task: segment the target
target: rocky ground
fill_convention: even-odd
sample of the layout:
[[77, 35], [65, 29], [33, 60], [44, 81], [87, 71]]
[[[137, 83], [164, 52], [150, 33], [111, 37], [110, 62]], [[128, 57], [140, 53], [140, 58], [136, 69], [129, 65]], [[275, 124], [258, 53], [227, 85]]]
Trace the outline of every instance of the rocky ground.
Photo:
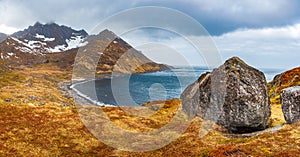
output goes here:
[[[144, 152], [129, 152], [117, 150], [104, 144], [96, 139], [82, 123], [75, 106], [73, 99], [59, 88], [62, 82], [68, 82], [71, 78], [71, 70], [62, 70], [58, 67], [50, 63], [31, 67], [20, 67], [16, 68], [8, 67], [4, 64], [0, 64], [0, 114], [0, 152], [1, 156], [103, 156], [298, 156], [300, 151], [300, 123], [286, 124], [278, 132], [267, 132], [246, 138], [234, 138], [226, 136], [226, 131], [221, 127], [214, 125], [212, 130], [205, 137], [199, 137], [199, 128], [203, 121], [199, 118], [193, 119], [191, 124], [185, 132], [176, 140], [166, 146], [154, 151]], [[103, 107], [103, 109], [110, 119], [121, 128], [133, 131], [147, 131], [158, 128], [166, 124], [181, 107], [180, 101], [175, 99], [164, 103], [159, 101], [149, 105], [153, 106], [158, 105], [163, 106], [159, 112], [150, 118], [135, 117], [127, 114], [119, 108], [115, 107]], [[272, 104], [271, 108], [272, 112], [269, 126], [279, 126], [285, 123], [279, 103], [271, 99]]]

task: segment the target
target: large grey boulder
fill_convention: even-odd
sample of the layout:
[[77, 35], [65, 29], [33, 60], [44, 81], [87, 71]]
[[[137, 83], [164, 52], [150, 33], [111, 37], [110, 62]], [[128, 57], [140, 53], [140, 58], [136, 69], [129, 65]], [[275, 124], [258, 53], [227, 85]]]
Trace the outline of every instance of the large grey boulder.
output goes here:
[[199, 116], [205, 119], [215, 121], [216, 123], [225, 127], [232, 132], [237, 133], [243, 133], [266, 129], [271, 112], [269, 99], [268, 96], [267, 83], [264, 74], [255, 68], [249, 66], [240, 59], [236, 57], [233, 57], [228, 60], [218, 68], [210, 72], [201, 75], [199, 79], [185, 89], [181, 96], [183, 109], [189, 116]]
[[284, 116], [285, 119], [287, 123], [293, 123], [300, 120], [300, 86], [295, 86], [287, 88], [286, 88], [282, 90], [281, 95], [281, 99], [282, 109]]

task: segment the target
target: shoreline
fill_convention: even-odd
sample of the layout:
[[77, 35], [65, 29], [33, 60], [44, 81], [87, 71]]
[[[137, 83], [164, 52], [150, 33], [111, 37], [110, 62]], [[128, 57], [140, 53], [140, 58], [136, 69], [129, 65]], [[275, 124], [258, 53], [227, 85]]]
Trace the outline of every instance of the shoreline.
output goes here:
[[73, 87], [75, 86], [89, 81], [93, 81], [91, 80], [83, 80], [75, 83], [72, 81], [64, 82], [60, 83], [59, 88], [63, 93], [63, 95], [74, 98], [75, 104], [75, 106], [90, 106], [107, 107], [105, 106], [114, 107], [118, 107], [116, 106], [110, 105], [101, 103], [91, 99], [91, 98], [82, 93], [78, 90]]
[[108, 107], [120, 107], [118, 106], [107, 104], [102, 103], [98, 101], [94, 100], [88, 96], [84, 94], [75, 88], [74, 87], [74, 86], [86, 83], [86, 82], [103, 79], [109, 79], [113, 77], [117, 77], [126, 76], [126, 73], [124, 76], [123, 74], [117, 75], [112, 76], [111, 74], [102, 74], [104, 75], [97, 76], [93, 79], [72, 79], [71, 81], [63, 82], [59, 84], [59, 88], [63, 93], [65, 96], [74, 98], [75, 103], [76, 107], [77, 105], [84, 106], [89, 106]]
[[[98, 101], [94, 100], [88, 96], [84, 94], [75, 88], [73, 87], [77, 85], [83, 84], [90, 81], [105, 79], [110, 79], [115, 77], [119, 77], [131, 75], [135, 75], [148, 73], [152, 73], [156, 72], [165, 71], [165, 70], [160, 70], [158, 71], [152, 71], [139, 73], [127, 74], [114, 74], [116, 75], [108, 74], [103, 74], [96, 76], [92, 79], [72, 79], [72, 80], [67, 82], [63, 82], [59, 84], [59, 89], [63, 91], [64, 95], [66, 95], [75, 99], [76, 99], [75, 104], [80, 103], [81, 106], [92, 106], [107, 107], [105, 106], [112, 107], [121, 107], [119, 106], [118, 106], [107, 104], [102, 103]], [[170, 70], [171, 69], [166, 69], [166, 70]], [[175, 67], [171, 67], [172, 69]]]

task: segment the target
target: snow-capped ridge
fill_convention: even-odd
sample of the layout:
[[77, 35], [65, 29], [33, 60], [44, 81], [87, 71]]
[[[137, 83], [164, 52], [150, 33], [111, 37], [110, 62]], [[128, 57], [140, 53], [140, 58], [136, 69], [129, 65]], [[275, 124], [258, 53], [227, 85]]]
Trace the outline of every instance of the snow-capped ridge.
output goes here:
[[89, 36], [88, 35], [84, 30], [75, 30], [70, 27], [65, 26], [63, 25], [59, 25], [55, 23], [49, 23], [43, 24], [39, 22], [37, 22], [32, 26], [30, 26], [22, 31], [17, 32], [11, 35], [15, 40], [16, 38], [18, 42], [20, 42], [28, 48], [35, 52], [46, 53], [60, 52], [83, 46], [87, 44], [87, 40], [85, 39]]

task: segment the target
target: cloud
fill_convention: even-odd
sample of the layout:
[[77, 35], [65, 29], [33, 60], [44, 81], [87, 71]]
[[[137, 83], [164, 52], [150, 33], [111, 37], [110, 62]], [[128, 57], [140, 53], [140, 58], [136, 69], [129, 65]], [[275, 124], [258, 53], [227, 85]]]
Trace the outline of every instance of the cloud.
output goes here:
[[221, 36], [221, 38], [230, 38], [249, 39], [257, 38], [260, 39], [271, 39], [269, 38], [276, 39], [282, 39], [280, 40], [286, 39], [290, 39], [294, 38], [295, 39], [299, 39], [300, 37], [300, 22], [299, 24], [291, 25], [283, 27], [271, 27], [256, 29], [239, 29], [233, 32], [226, 33]]
[[0, 33], [12, 34], [13, 33], [17, 31], [17, 29], [16, 28], [7, 26], [3, 24], [1, 24], [0, 27], [1, 32]]
[[219, 36], [213, 37], [219, 49], [224, 57], [228, 57], [233, 55], [237, 55], [243, 58], [248, 62], [253, 65], [257, 67], [272, 68], [278, 68], [287, 69], [295, 67], [300, 66], [298, 59], [300, 55], [300, 24], [296, 24], [291, 26], [255, 29], [243, 29], [232, 32]]
[[143, 1], [144, 5], [150, 5], [152, 4], [162, 6], [167, 6], [172, 8], [177, 9], [193, 17], [205, 27], [211, 34], [216, 35], [220, 35], [226, 32], [232, 31], [238, 28], [257, 28], [261, 27], [282, 26], [299, 22], [299, 16], [300, 10], [298, 9], [300, 6], [300, 2], [296, 0], [263, 0], [265, 1], [257, 0], [241, 0], [243, 1], [231, 0], [222, 1], [220, 0], [196, 0], [184, 1], [180, 0], [164, 1], [158, 1]]
[[262, 1], [258, 0], [245, 0], [241, 1], [231, 0], [224, 1], [212, 0], [200, 0], [202, 1], [193, 0], [191, 3], [199, 10], [204, 13], [212, 16], [217, 15], [221, 18], [230, 19], [230, 21], [235, 21], [239, 23], [245, 23], [254, 24], [258, 22], [264, 22], [264, 20], [270, 19], [285, 18], [291, 15], [295, 12], [297, 8], [295, 6], [295, 1], [287, 0], [266, 0]]
[[[242, 57], [245, 61], [256, 67], [284, 68], [285, 69], [299, 66], [300, 40], [299, 34], [300, 26], [300, 9], [300, 2], [296, 0], [241, 0], [243, 1], [231, 0], [224, 1], [218, 0], [192, 0], [188, 1], [176, 0], [146, 0], [142, 1], [138, 0], [131, 0], [127, 1], [119, 0], [114, 1], [106, 0], [91, 0], [87, 1], [77, 0], [16, 0], [12, 1], [8, 0], [0, 0], [0, 32], [9, 33], [16, 29], [23, 29], [33, 24], [37, 21], [45, 23], [51, 21], [70, 26], [76, 29], [84, 29], [91, 32], [97, 24], [112, 15], [120, 11], [134, 7], [143, 6], [158, 6], [167, 7], [179, 10], [194, 18], [200, 23], [212, 34], [216, 44], [224, 59], [234, 55]], [[140, 32], [134, 32], [130, 35], [125, 36], [126, 40], [135, 46], [144, 43], [156, 42], [167, 46], [171, 49], [165, 48], [170, 51], [172, 49], [182, 53], [188, 58], [191, 63], [195, 64], [204, 63], [201, 57], [192, 57], [196, 53], [193, 47], [183, 39], [176, 36], [170, 36], [164, 33], [158, 34], [154, 32], [144, 31]], [[158, 52], [152, 48], [152, 51]], [[150, 52], [144, 52], [151, 55]], [[176, 60], [171, 61], [176, 63]]]
[[[282, 27], [270, 27], [258, 29], [242, 29], [227, 33], [220, 36], [212, 36], [212, 38], [215, 42], [216, 46], [224, 60], [233, 56], [239, 56], [249, 64], [255, 67], [262, 68], [283, 69], [285, 70], [300, 66], [299, 62], [300, 50], [300, 23], [298, 24]], [[121, 36], [131, 44], [144, 52], [147, 56], [156, 61], [174, 65], [178, 65], [183, 64], [182, 60], [186, 60], [190, 65], [206, 66], [205, 60], [201, 54], [187, 41], [180, 37], [173, 34], [163, 33], [159, 29], [156, 33], [152, 30], [150, 34], [148, 30], [137, 30]], [[204, 37], [196, 36], [191, 36], [191, 37], [202, 41]], [[162, 37], [157, 38], [158, 34]], [[179, 56], [183, 59], [178, 59]], [[149, 46], [142, 46], [147, 44]], [[161, 50], [157, 48], [159, 46]]]
[[25, 28], [33, 24], [37, 21], [44, 23], [52, 21], [62, 24], [70, 26], [76, 29], [83, 29], [90, 30], [94, 27], [101, 21], [109, 16], [114, 13], [122, 10], [131, 7], [131, 3], [126, 3], [120, 0], [112, 2], [108, 0], [104, 0], [100, 1], [96, 0], [83, 1], [77, 0], [42, 0], [44, 1], [36, 0], [30, 0], [26, 1], [22, 0], [17, 0], [13, 1], [7, 0], [2, 0], [0, 3], [0, 13], [1, 19], [0, 24], [5, 25], [9, 27], [13, 27], [20, 30]]
[[[199, 37], [195, 38], [195, 36], [181, 36], [178, 34], [161, 29], [147, 28], [140, 28], [142, 29], [137, 29], [122, 35], [121, 36], [125, 41], [129, 42], [132, 46], [141, 51], [148, 57], [157, 62], [175, 66], [207, 66], [207, 65], [203, 56], [204, 54], [197, 50], [190, 40], [188, 38], [195, 40], [202, 41], [209, 41], [205, 39], [211, 37]], [[212, 66], [214, 65], [209, 65]]]
[[0, 13], [1, 19], [0, 24], [4, 25], [8, 27], [13, 27], [19, 29], [23, 29], [37, 21], [45, 23], [50, 21], [54, 21], [60, 24], [64, 24], [79, 29], [83, 28], [90, 32], [100, 21], [120, 11], [134, 7], [145, 6], [162, 6], [177, 9], [191, 16], [206, 27], [211, 34], [218, 35], [241, 28], [252, 28], [276, 26], [281, 26], [295, 23], [299, 20], [300, 6], [300, 2], [296, 0], [245, 0], [241, 1], [231, 0], [224, 1], [216, 0], [193, 0], [189, 1], [175, 0], [146, 0], [142, 1], [138, 0], [127, 0], [129, 1], [117, 0], [113, 1], [107, 0], [91, 0], [87, 1], [75, 0], [26, 0], [16, 0], [12, 1], [8, 0], [2, 0], [0, 3]]

